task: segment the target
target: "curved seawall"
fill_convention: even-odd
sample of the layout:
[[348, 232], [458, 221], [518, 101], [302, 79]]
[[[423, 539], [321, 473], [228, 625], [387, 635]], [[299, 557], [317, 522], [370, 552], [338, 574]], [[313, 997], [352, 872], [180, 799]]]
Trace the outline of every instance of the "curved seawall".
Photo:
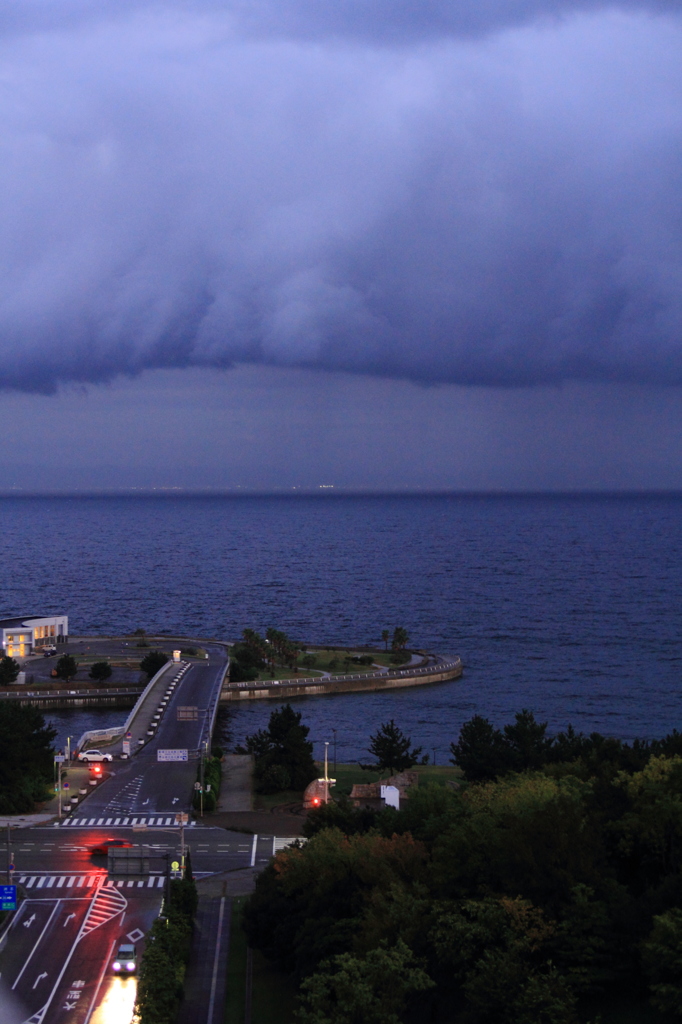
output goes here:
[[225, 683], [221, 695], [221, 701], [238, 701], [262, 699], [289, 699], [293, 697], [355, 692], [368, 692], [433, 684], [458, 678], [462, 675], [463, 667], [460, 658], [449, 659], [438, 658], [435, 664], [424, 667], [378, 673], [367, 673], [327, 678], [319, 677], [277, 681], [260, 681], [245, 683]]

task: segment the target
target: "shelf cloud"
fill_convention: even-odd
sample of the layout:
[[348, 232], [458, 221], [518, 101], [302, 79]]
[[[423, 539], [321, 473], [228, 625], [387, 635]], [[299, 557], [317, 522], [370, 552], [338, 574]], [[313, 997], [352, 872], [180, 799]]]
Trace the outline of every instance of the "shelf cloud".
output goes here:
[[50, 393], [62, 383], [103, 381], [153, 368], [228, 367], [241, 362], [342, 371], [434, 383], [518, 386], [574, 380], [682, 384], [682, 88], [679, 3], [433, 3], [299, 0], [253, 3], [9, 3], [0, 1], [4, 27], [0, 40], [0, 387]]

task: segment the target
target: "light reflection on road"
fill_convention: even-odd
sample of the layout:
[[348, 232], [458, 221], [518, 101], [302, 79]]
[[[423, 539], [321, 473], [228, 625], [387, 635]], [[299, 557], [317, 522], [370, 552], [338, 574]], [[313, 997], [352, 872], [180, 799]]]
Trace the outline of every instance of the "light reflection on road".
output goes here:
[[115, 977], [109, 979], [103, 984], [99, 1004], [91, 1016], [89, 1024], [131, 1024], [136, 996], [137, 988], [137, 982], [135, 978], [123, 978]]

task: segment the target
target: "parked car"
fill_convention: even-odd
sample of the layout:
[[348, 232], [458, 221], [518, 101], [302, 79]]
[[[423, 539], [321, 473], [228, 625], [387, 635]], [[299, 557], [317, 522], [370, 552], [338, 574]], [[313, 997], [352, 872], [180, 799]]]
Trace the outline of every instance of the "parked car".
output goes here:
[[119, 947], [116, 955], [111, 964], [112, 971], [118, 974], [132, 974], [136, 972], [137, 961], [136, 954], [136, 947], [131, 944], [122, 944]]
[[111, 762], [113, 759], [112, 755], [100, 752], [100, 750], [90, 749], [85, 751], [80, 752], [78, 756], [78, 760], [85, 763], [94, 762]]
[[107, 856], [109, 848], [132, 848], [134, 844], [126, 840], [109, 838], [92, 847], [90, 851], [92, 855]]
[[52, 645], [47, 645], [42, 648], [42, 652], [44, 657], [49, 657], [54, 655], [58, 652], [56, 646]]

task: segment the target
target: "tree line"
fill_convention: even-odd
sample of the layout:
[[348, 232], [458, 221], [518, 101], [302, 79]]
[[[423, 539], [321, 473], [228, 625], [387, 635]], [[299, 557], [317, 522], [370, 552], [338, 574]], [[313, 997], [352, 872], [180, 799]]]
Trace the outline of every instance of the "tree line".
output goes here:
[[422, 1021], [474, 1024], [575, 1024], [593, 1017], [595, 1003], [624, 995], [635, 1001], [650, 997], [661, 1011], [682, 1018], [682, 737], [676, 730], [659, 741], [626, 743], [594, 734], [585, 737], [569, 728], [553, 738], [528, 710], [499, 731], [479, 715], [463, 726], [451, 757], [462, 769], [461, 782], [450, 785], [428, 784], [414, 789], [400, 811], [357, 809], [341, 799], [311, 812], [306, 821], [307, 844], [281, 852], [260, 876], [244, 916], [249, 943], [297, 979], [300, 995], [298, 1018], [304, 1024], [391, 1024]]

